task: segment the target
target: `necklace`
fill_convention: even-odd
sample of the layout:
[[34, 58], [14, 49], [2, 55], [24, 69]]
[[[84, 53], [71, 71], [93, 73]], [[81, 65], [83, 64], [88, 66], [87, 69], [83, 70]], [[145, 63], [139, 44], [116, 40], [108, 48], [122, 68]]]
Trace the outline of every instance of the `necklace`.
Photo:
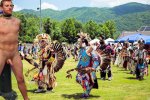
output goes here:
[[2, 14], [3, 17], [7, 19], [11, 19], [12, 15], [13, 14]]

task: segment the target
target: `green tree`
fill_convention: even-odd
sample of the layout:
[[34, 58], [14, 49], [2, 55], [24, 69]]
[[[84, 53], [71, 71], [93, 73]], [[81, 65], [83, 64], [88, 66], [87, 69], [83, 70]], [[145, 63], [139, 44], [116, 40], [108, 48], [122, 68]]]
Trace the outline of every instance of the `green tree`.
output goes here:
[[93, 40], [96, 36], [97, 38], [97, 36], [99, 32], [99, 28], [97, 23], [92, 20], [91, 20], [85, 24], [85, 30], [89, 35], [90, 33], [90, 36]]
[[108, 27], [104, 24], [103, 24], [100, 30], [102, 35], [106, 37], [105, 38], [111, 37], [110, 36]]
[[80, 33], [78, 32], [83, 31], [83, 27], [81, 22], [76, 20], [77, 19], [73, 19], [75, 27], [76, 33]]
[[109, 31], [110, 37], [113, 38], [114, 38], [114, 34], [116, 31], [116, 29], [115, 22], [111, 20], [109, 20], [104, 23], [107, 27]]
[[63, 41], [63, 36], [62, 36], [60, 27], [58, 22], [54, 21], [52, 25], [53, 31], [52, 39], [55, 40], [57, 40], [61, 42]]
[[76, 42], [76, 39], [75, 38], [77, 34], [76, 31], [74, 23], [74, 20], [70, 18], [71, 19], [66, 19], [62, 25], [61, 28], [62, 35], [64, 38], [64, 42], [72, 43]]
[[50, 35], [51, 37], [53, 29], [51, 28], [53, 28], [52, 24], [53, 24], [50, 18], [47, 18], [46, 21], [43, 26], [44, 26], [44, 32]]
[[39, 21], [36, 21], [38, 20], [33, 17], [30, 17], [29, 19], [28, 17], [27, 24], [28, 29], [26, 31], [25, 37], [26, 36], [31, 38], [26, 38], [29, 39], [25, 41], [29, 42], [32, 42], [33, 40], [39, 32], [39, 28], [38, 24], [39, 26]]
[[27, 20], [25, 16], [26, 15], [20, 14], [16, 14], [16, 17], [20, 19], [21, 21], [21, 29], [19, 35], [19, 40], [21, 40], [22, 42], [24, 35], [25, 37], [25, 35], [27, 28]]

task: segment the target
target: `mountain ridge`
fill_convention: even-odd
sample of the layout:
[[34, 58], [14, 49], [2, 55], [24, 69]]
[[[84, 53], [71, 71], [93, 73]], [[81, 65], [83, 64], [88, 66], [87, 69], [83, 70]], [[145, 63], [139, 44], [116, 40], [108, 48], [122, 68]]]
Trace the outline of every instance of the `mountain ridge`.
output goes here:
[[[117, 6], [111, 8], [103, 7], [105, 8], [91, 7], [74, 7], [64, 10], [58, 11], [50, 9], [46, 9], [42, 10], [42, 14], [41, 12], [42, 17], [49, 17], [56, 20], [60, 21], [64, 20], [68, 18], [74, 18], [84, 23], [90, 21], [88, 20], [93, 20], [98, 23], [102, 23], [108, 20], [115, 20], [116, 23], [118, 28], [120, 28], [119, 30], [121, 29], [122, 32], [123, 28], [118, 24], [123, 24], [127, 22], [129, 23], [127, 24], [131, 24], [139, 22], [137, 26], [130, 28], [131, 30], [139, 28], [142, 25], [149, 25], [150, 27], [150, 21], [146, 22], [141, 20], [141, 19], [145, 20], [150, 20], [150, 5], [146, 4], [136, 3], [137, 2], [132, 2], [130, 3], [129, 3]], [[18, 12], [20, 12], [26, 14], [32, 14], [38, 16], [40, 16], [40, 12], [38, 11], [25, 9]], [[127, 25], [125, 26], [129, 26], [131, 25]], [[133, 19], [136, 18], [136, 20]], [[124, 21], [124, 22], [121, 21], [125, 20]], [[129, 18], [131, 19], [126, 19]], [[122, 19], [124, 20], [121, 20]]]

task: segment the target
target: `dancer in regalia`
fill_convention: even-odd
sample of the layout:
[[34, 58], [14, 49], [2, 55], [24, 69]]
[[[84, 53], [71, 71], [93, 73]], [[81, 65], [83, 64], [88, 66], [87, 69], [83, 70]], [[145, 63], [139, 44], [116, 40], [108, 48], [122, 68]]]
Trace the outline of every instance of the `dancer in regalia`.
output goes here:
[[147, 72], [148, 74], [148, 65], [146, 60], [147, 52], [144, 48], [144, 39], [143, 41], [142, 39], [138, 41], [138, 48], [135, 52], [136, 62], [137, 60], [136, 69], [136, 78], [139, 79], [143, 79], [145, 72], [148, 76]]
[[[57, 42], [52, 42], [50, 41], [50, 37], [49, 35], [44, 33], [45, 34], [41, 34], [37, 35], [35, 40], [38, 40], [38, 42], [40, 46], [39, 57], [38, 56], [39, 60], [39, 66], [38, 64], [39, 71], [38, 73], [34, 75], [33, 79], [38, 85], [38, 89], [34, 92], [38, 93], [45, 92], [45, 86], [47, 90], [47, 91], [51, 91], [55, 86], [56, 88], [57, 83], [56, 82], [56, 78], [55, 73], [59, 71], [63, 66], [66, 59], [66, 54], [62, 46], [63, 45]], [[26, 76], [28, 76], [29, 72], [31, 72], [34, 68], [30, 69], [32, 70], [27, 71]], [[32, 65], [32, 62], [28, 62], [31, 63]]]
[[78, 40], [80, 48], [79, 57], [79, 64], [78, 62], [77, 68], [73, 69], [67, 71], [67, 75], [68, 73], [67, 77], [71, 77], [71, 76], [70, 72], [76, 70], [78, 72], [76, 78], [77, 83], [79, 83], [82, 87], [84, 92], [81, 97], [84, 98], [90, 97], [89, 96], [90, 92], [94, 85], [94, 80], [92, 75], [92, 71], [95, 71], [95, 68], [92, 68], [93, 64], [92, 66], [93, 63], [91, 53], [93, 50], [94, 49], [90, 46], [89, 45], [88, 41], [86, 37], [87, 34], [85, 34], [81, 33], [80, 36], [80, 38]]
[[108, 75], [108, 80], [111, 80], [112, 79], [111, 64], [111, 58], [114, 53], [113, 49], [108, 45], [107, 46], [102, 38], [100, 41], [100, 45], [97, 49], [96, 51], [97, 51], [101, 59], [99, 60], [101, 60], [100, 71], [100, 75], [102, 80], [105, 80], [106, 78], [106, 72]]

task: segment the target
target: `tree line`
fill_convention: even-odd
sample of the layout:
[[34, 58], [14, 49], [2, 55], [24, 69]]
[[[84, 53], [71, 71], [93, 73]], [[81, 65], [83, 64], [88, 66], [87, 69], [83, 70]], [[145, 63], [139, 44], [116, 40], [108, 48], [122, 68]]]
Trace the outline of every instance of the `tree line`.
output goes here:
[[[111, 38], [115, 38], [116, 36], [116, 25], [114, 21], [113, 20], [109, 20], [105, 22], [101, 23], [96, 23], [95, 21], [91, 20], [87, 21], [86, 23], [82, 23], [74, 18], [68, 18], [62, 21], [53, 20], [53, 19], [44, 17], [46, 18], [44, 18], [41, 19], [42, 21], [42, 33], [46, 33], [50, 35], [52, 40], [57, 40], [60, 42], [75, 43], [77, 40], [77, 34], [82, 31], [88, 33], [92, 39], [93, 39], [102, 35], [106, 38], [110, 37]], [[34, 15], [30, 14], [14, 13], [14, 16], [20, 19], [21, 21], [21, 30], [19, 36], [19, 40], [23, 42], [33, 42], [33, 41], [36, 36], [36, 35], [40, 34], [40, 18]]]

